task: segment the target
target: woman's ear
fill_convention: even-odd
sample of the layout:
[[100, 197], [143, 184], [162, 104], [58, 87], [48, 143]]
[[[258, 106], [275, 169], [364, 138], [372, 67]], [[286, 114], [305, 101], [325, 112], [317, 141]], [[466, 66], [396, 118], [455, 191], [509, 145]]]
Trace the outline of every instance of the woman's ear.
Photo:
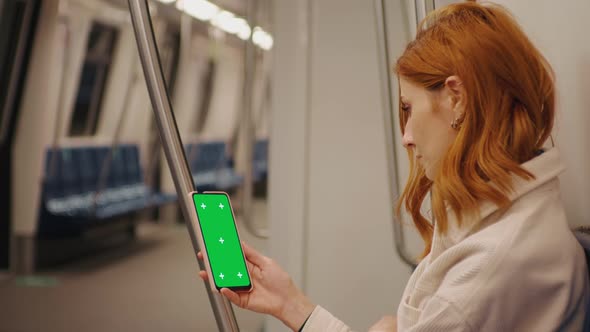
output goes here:
[[451, 106], [455, 113], [459, 113], [456, 115], [461, 117], [464, 112], [465, 95], [465, 91], [464, 86], [461, 79], [458, 76], [454, 75], [448, 77], [445, 81], [445, 88], [447, 92], [451, 99]]

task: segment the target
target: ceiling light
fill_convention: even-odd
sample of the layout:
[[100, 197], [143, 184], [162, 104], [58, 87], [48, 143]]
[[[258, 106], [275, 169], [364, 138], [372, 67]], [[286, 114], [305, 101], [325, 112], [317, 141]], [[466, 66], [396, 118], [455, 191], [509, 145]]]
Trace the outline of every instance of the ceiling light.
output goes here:
[[265, 31], [261, 28], [259, 27], [255, 27], [253, 31], [252, 39], [254, 44], [265, 50], [270, 50], [272, 47], [274, 42], [272, 36]]
[[176, 3], [176, 7], [180, 10], [182, 10], [189, 15], [198, 19], [202, 21], [208, 21], [215, 17], [219, 11], [219, 7], [206, 0], [178, 0]]

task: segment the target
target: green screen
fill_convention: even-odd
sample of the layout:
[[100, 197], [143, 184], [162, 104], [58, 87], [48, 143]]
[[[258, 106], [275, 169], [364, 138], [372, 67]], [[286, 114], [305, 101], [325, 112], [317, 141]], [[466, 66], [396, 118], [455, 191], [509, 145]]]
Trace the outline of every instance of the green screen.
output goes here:
[[215, 283], [218, 288], [243, 287], [250, 285], [250, 281], [243, 255], [241, 246], [235, 225], [231, 208], [229, 201], [228, 196], [222, 193], [198, 193], [193, 195], [193, 198], [205, 244], [205, 245]]

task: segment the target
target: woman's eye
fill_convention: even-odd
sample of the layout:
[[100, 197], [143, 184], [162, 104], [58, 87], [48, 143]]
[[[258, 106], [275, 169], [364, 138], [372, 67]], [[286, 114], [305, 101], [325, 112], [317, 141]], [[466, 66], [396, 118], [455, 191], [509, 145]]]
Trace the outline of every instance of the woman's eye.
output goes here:
[[401, 108], [403, 112], [409, 113], [411, 109], [412, 108], [408, 105], [401, 105], [403, 106]]

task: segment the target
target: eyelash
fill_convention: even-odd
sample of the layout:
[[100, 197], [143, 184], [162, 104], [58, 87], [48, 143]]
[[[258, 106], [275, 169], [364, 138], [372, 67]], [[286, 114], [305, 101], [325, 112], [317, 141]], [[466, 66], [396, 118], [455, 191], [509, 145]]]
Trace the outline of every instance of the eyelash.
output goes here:
[[406, 105], [402, 105], [401, 110], [402, 108], [402, 111], [406, 113], [410, 113], [411, 107]]

